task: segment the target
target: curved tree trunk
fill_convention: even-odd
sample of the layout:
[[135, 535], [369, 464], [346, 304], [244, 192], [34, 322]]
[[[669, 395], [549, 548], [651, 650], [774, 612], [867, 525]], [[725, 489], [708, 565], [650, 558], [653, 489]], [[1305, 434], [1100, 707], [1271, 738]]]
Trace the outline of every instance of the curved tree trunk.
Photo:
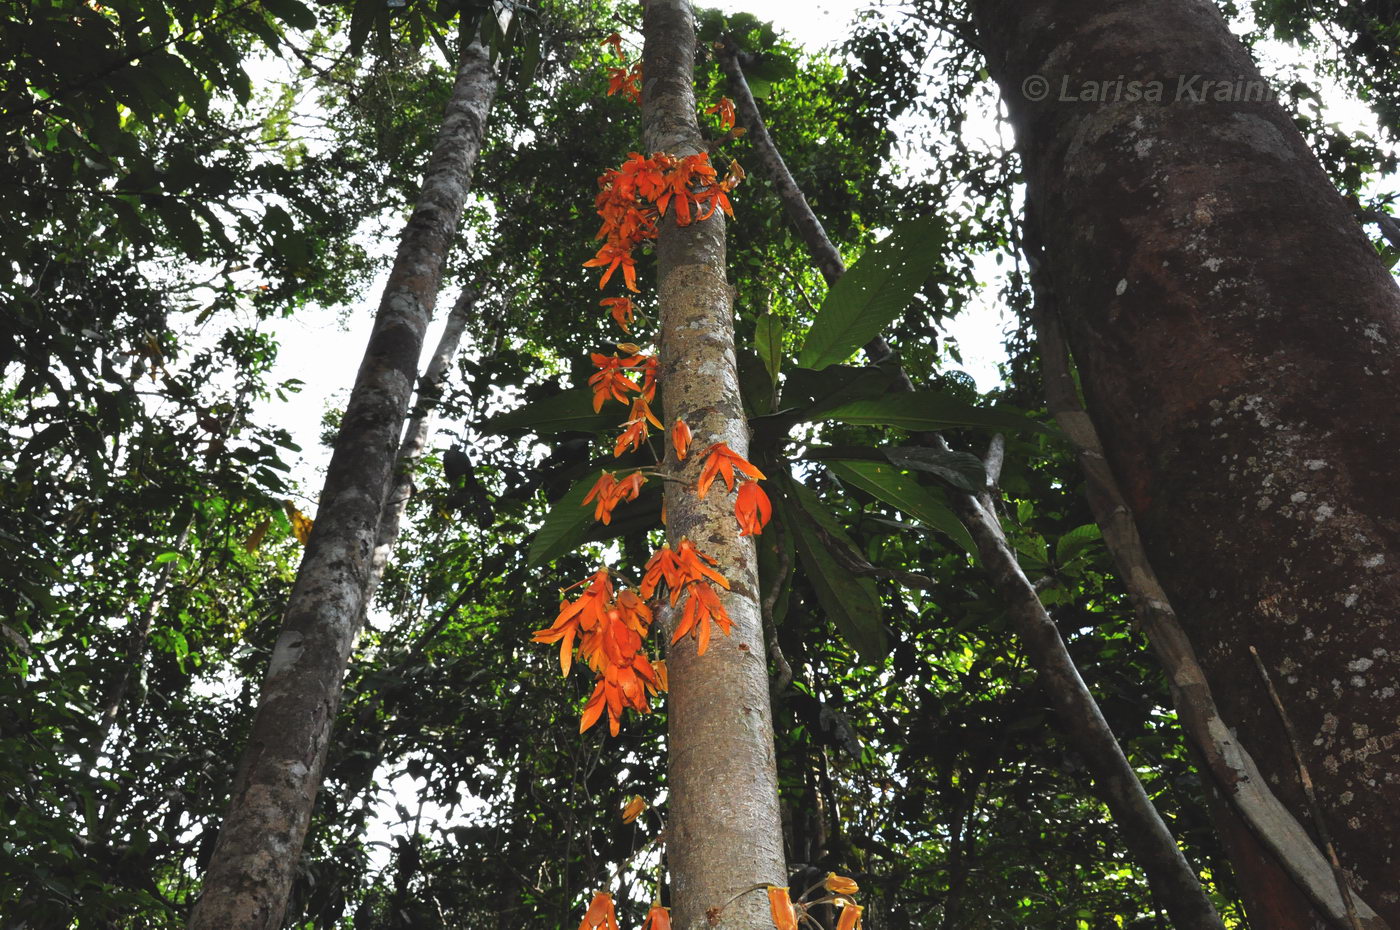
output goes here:
[[[677, 930], [707, 927], [706, 910], [724, 907], [718, 927], [771, 930], [766, 896], [759, 890], [728, 901], [755, 884], [786, 885], [767, 671], [757, 590], [756, 552], [751, 538], [739, 537], [730, 495], [713, 491], [702, 501], [693, 492], [702, 456], [692, 454], [685, 463], [685, 483], [670, 482], [665, 493], [669, 535], [674, 542], [687, 535], [718, 561], [732, 588], [723, 601], [734, 625], [729, 636], [716, 636], [702, 657], [688, 638], [669, 650], [668, 858]], [[657, 247], [661, 326], [660, 353], [666, 424], [683, 416], [694, 432], [697, 450], [722, 441], [740, 455], [747, 455], [749, 431], [741, 406], [733, 332], [732, 292], [726, 277], [725, 224], [720, 213], [703, 222], [680, 228], [668, 217], [660, 225]], [[695, 32], [689, 0], [650, 0], [645, 9], [643, 113], [645, 151], [682, 156], [705, 150], [697, 126], [693, 79]]]
[[240, 762], [228, 811], [189, 926], [198, 930], [276, 930], [280, 923], [313, 808], [350, 652], [359, 629], [373, 557], [425, 333], [435, 303], [443, 264], [464, 208], [471, 173], [482, 144], [486, 117], [497, 83], [486, 49], [464, 36], [458, 73], [415, 211], [407, 224], [342, 424], [321, 496], [319, 513], [301, 565], [263, 687], [248, 746]]
[[[1400, 925], [1400, 782], [1397, 773], [1400, 652], [1400, 501], [1392, 486], [1400, 426], [1394, 346], [1400, 341], [1400, 292], [1281, 107], [1258, 96], [1259, 73], [1210, 2], [1183, 0], [1124, 4], [1100, 0], [1051, 0], [1030, 6], [1006, 0], [973, 3], [980, 39], [1011, 114], [1027, 182], [1027, 243], [1042, 285], [1052, 294], [1080, 371], [1088, 407], [1154, 566], [1198, 656], [1221, 712], [1293, 817], [1316, 836], [1288, 738], [1248, 650], [1257, 646], [1294, 724], [1355, 901], [1358, 923], [1369, 928]], [[1308, 928], [1349, 923], [1335, 881], [1300, 882], [1248, 831], [1223, 822], [1247, 906], [1259, 927]], [[1143, 81], [1141, 99], [1082, 100], [1088, 81], [1119, 78]]]

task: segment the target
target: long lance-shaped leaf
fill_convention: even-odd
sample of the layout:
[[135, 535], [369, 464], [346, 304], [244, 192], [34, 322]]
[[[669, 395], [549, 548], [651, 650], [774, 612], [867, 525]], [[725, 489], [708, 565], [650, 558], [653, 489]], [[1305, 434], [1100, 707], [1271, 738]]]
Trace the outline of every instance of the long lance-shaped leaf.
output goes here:
[[835, 460], [824, 463], [838, 478], [873, 495], [878, 499], [929, 527], [945, 534], [967, 552], [976, 555], [976, 545], [967, 530], [953, 512], [929, 490], [910, 477], [902, 474], [892, 465], [871, 461], [849, 460]]
[[600, 432], [615, 427], [623, 417], [619, 414], [626, 409], [619, 406], [613, 411], [608, 410], [611, 403], [604, 406], [601, 411], [594, 412], [592, 391], [585, 389], [572, 389], [490, 418], [481, 423], [479, 428], [484, 432], [497, 433], [518, 429], [527, 429], [540, 434], [565, 431]]
[[940, 259], [938, 244], [942, 238], [942, 222], [932, 218], [921, 218], [899, 224], [889, 236], [869, 248], [862, 256], [829, 290], [806, 337], [798, 362], [801, 367], [819, 369], [846, 360], [902, 314], [917, 291]]
[[436, 299], [442, 267], [464, 208], [471, 173], [482, 144], [486, 115], [498, 85], [485, 49], [464, 32], [457, 77], [414, 212], [407, 223], [342, 424], [320, 499], [321, 505], [271, 658], [231, 801], [188, 927], [194, 930], [273, 930], [279, 928], [319, 786], [348, 661], [358, 629], [371, 561], [425, 333]]
[[976, 407], [946, 394], [932, 391], [919, 391], [910, 393], [890, 394], [875, 399], [859, 400], [822, 411], [818, 419], [839, 421], [853, 425], [888, 426], [915, 432], [960, 428], [970, 428], [997, 431], [1043, 431], [1047, 428], [1014, 409]]
[[880, 662], [889, 651], [881, 616], [881, 601], [873, 579], [857, 577], [838, 560], [831, 547], [844, 546], [856, 554], [841, 524], [811, 491], [795, 481], [785, 481], [786, 495], [785, 523], [793, 527], [799, 556], [819, 603], [845, 639], [857, 650], [864, 661], [874, 664]]

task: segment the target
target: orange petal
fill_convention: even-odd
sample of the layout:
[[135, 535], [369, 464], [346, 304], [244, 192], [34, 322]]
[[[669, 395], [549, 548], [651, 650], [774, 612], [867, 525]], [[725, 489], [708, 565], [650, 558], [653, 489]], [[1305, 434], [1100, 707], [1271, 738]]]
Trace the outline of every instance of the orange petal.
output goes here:
[[769, 885], [767, 891], [771, 914], [776, 930], [798, 930], [797, 920], [795, 910], [790, 899], [788, 888]]

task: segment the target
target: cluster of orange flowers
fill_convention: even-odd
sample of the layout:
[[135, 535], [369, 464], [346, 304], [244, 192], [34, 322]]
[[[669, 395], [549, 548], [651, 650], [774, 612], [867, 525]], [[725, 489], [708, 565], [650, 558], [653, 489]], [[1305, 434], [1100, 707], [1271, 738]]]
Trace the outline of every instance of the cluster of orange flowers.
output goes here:
[[[836, 930], [861, 930], [863, 907], [855, 904], [853, 897], [860, 890], [853, 879], [829, 872], [825, 880], [808, 889], [808, 893], [824, 888], [829, 894], [817, 900], [794, 903], [791, 899], [788, 887], [766, 886], [771, 915], [777, 930], [798, 930], [800, 922], [806, 922], [814, 926], [820, 926], [809, 914], [809, 909], [818, 905], [833, 904], [842, 907]], [[808, 897], [804, 892], [803, 899]]]
[[598, 675], [594, 690], [585, 706], [580, 726], [580, 733], [593, 726], [607, 709], [611, 734], [618, 735], [623, 708], [629, 707], [641, 713], [649, 713], [648, 693], [654, 695], [666, 689], [665, 662], [651, 663], [641, 648], [654, 617], [643, 598], [628, 589], [615, 594], [609, 570], [603, 569], [577, 585], [586, 585], [583, 594], [573, 601], [563, 600], [553, 625], [532, 634], [535, 642], [560, 644], [560, 663], [565, 677], [570, 673], [576, 647], [581, 660]]
[[606, 69], [609, 80], [608, 97], [620, 93], [635, 104], [640, 105], [641, 95], [642, 63], [638, 60], [629, 67], [626, 66], [626, 56], [623, 50], [621, 36], [617, 33], [613, 33], [606, 38], [602, 44], [611, 47], [615, 56], [623, 61], [624, 66], [610, 66]]
[[606, 286], [614, 272], [621, 268], [626, 286], [632, 292], [637, 292], [634, 250], [640, 243], [656, 238], [658, 221], [673, 206], [678, 224], [683, 226], [707, 219], [718, 209], [733, 217], [728, 195], [744, 177], [742, 169], [733, 161], [724, 178], [719, 178], [706, 152], [680, 157], [657, 153], [647, 158], [633, 151], [618, 169], [611, 169], [599, 177], [595, 208], [604, 221], [597, 235], [604, 242], [594, 257], [584, 263], [585, 267], [604, 267], [599, 287]]
[[[536, 642], [560, 643], [560, 662], [567, 676], [575, 648], [597, 676], [597, 684], [583, 712], [581, 731], [595, 724], [607, 709], [611, 732], [616, 736], [624, 707], [648, 713], [646, 695], [665, 688], [664, 664], [652, 665], [640, 650], [652, 620], [645, 603], [664, 582], [674, 607], [684, 598], [684, 606], [671, 642], [693, 635], [700, 655], [707, 650], [713, 625], [728, 633], [732, 626], [717, 589], [730, 587], [713, 559], [684, 538], [673, 552], [667, 545], [650, 558], [638, 595], [626, 590], [614, 598], [611, 577], [606, 569], [594, 574], [579, 599], [563, 599], [554, 624], [533, 634]], [[679, 226], [709, 219], [717, 209], [733, 215], [728, 195], [744, 176], [736, 162], [720, 180], [706, 152], [678, 158], [661, 152], [646, 158], [634, 151], [619, 168], [600, 176], [596, 207], [603, 221], [598, 237], [604, 244], [584, 266], [603, 268], [599, 287], [604, 287], [620, 267], [626, 288], [637, 293], [634, 249], [643, 242], [656, 237], [660, 220], [671, 210]], [[660, 361], [631, 343], [618, 343], [618, 353], [589, 355], [597, 371], [589, 379], [595, 413], [611, 400], [631, 407], [614, 447], [614, 457], [639, 449], [649, 438], [651, 427], [664, 428], [653, 410]], [[720, 441], [707, 448], [695, 491], [703, 499], [718, 477], [735, 496], [735, 513], [741, 535], [759, 534], [771, 517], [771, 503], [757, 483], [764, 474]], [[605, 469], [583, 500], [598, 521], [608, 525], [617, 506], [637, 499], [647, 478], [641, 468], [621, 477]], [[610, 90], [639, 100], [641, 67], [639, 62], [629, 67], [609, 67]], [[601, 300], [624, 333], [630, 334], [637, 308], [629, 296]], [[677, 462], [686, 460], [693, 435], [684, 418], [676, 418], [669, 433]], [[724, 128], [735, 135], [733, 102], [724, 97], [705, 112], [717, 114]], [[613, 34], [603, 42], [626, 64], [620, 36]]]

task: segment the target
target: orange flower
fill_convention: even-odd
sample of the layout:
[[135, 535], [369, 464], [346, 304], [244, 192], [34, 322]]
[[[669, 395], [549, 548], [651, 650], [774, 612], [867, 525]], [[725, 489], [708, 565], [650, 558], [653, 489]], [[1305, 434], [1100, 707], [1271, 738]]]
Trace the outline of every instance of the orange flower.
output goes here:
[[692, 440], [692, 432], [683, 418], [677, 418], [671, 432], [672, 443], [678, 460], [683, 461], [686, 457], [688, 449]]
[[602, 522], [606, 525], [610, 523], [611, 517], [611, 511], [615, 505], [614, 493], [618, 482], [613, 474], [605, 470], [582, 502], [584, 507], [596, 498], [596, 505], [593, 518]]
[[618, 297], [606, 298], [600, 301], [601, 306], [609, 309], [612, 317], [618, 324], [624, 333], [630, 333], [630, 325], [633, 321], [635, 312], [635, 306], [631, 298], [625, 297]]
[[706, 583], [692, 583], [687, 586], [689, 593], [681, 619], [671, 641], [673, 645], [688, 633], [697, 636], [697, 655], [703, 655], [707, 649], [711, 632], [711, 620], [728, 636], [733, 623], [714, 589]]
[[615, 457], [619, 457], [626, 451], [638, 449], [648, 436], [647, 417], [641, 416], [628, 420], [625, 424], [625, 428], [616, 441], [614, 452]]
[[644, 576], [639, 588], [641, 597], [649, 599], [663, 580], [671, 591], [678, 591], [682, 584], [680, 562], [671, 548], [666, 544], [648, 560], [644, 570]]
[[697, 492], [700, 497], [704, 497], [717, 476], [723, 479], [728, 489], [733, 490], [735, 481], [734, 470], [736, 469], [754, 479], [761, 479], [765, 477], [761, 471], [721, 442], [713, 444], [705, 453], [707, 458], [697, 484]]
[[642, 930], [672, 930], [672, 926], [669, 909], [661, 906], [659, 902], [654, 902], [648, 912]]
[[605, 38], [601, 45], [611, 47], [615, 55], [619, 57], [625, 57], [621, 46], [622, 40], [619, 34], [615, 32]]
[[717, 103], [705, 109], [706, 114], [719, 114], [722, 129], [729, 130], [734, 127], [736, 115], [733, 101], [727, 97], [722, 97]]
[[[642, 360], [642, 382], [641, 389], [642, 397], [649, 403], [653, 401], [655, 397], [659, 372], [659, 359], [655, 356], [639, 356]], [[657, 421], [656, 425], [661, 429], [661, 424]]]
[[632, 65], [630, 69], [619, 67], [607, 67], [609, 82], [608, 96], [620, 93], [633, 103], [640, 104], [641, 94], [642, 64], [638, 62]]
[[856, 895], [859, 891], [859, 885], [852, 879], [833, 872], [829, 872], [824, 882], [825, 888], [834, 894], [847, 895]]
[[740, 536], [759, 535], [771, 518], [772, 507], [768, 497], [755, 481], [744, 481], [740, 486], [735, 503], [735, 513], [741, 529]]
[[583, 267], [595, 267], [608, 266], [599, 283], [600, 289], [605, 286], [613, 273], [618, 267], [622, 268], [626, 287], [635, 293], [639, 292], [636, 281], [635, 261], [631, 253], [631, 247], [609, 241], [603, 246], [594, 258], [583, 263]]
[[604, 471], [583, 501], [583, 507], [596, 500], [594, 519], [600, 521], [606, 525], [610, 523], [612, 512], [618, 504], [636, 500], [639, 495], [641, 486], [647, 479], [638, 469], [619, 482], [611, 472]]
[[776, 930], [798, 930], [797, 915], [794, 907], [790, 899], [788, 888], [769, 885], [767, 891], [771, 914]]
[[860, 930], [862, 923], [861, 916], [864, 908], [853, 903], [849, 903], [843, 907], [836, 930]]
[[580, 925], [579, 930], [619, 930], [613, 903], [612, 897], [609, 893], [600, 892], [595, 895]]
[[543, 643], [560, 642], [560, 661], [563, 675], [568, 676], [572, 663], [573, 646], [576, 638], [581, 632], [586, 633], [600, 627], [606, 618], [606, 607], [612, 596], [613, 590], [608, 569], [601, 569], [585, 582], [588, 586], [584, 593], [575, 601], [561, 600], [559, 613], [552, 626], [533, 632], [533, 641]]
[[629, 824], [635, 822], [641, 814], [646, 810], [648, 806], [645, 800], [639, 796], [633, 796], [624, 807], [622, 814], [622, 820], [624, 824]]
[[[688, 539], [683, 538], [678, 545], [678, 560], [681, 582], [686, 583], [708, 579], [729, 590], [729, 582], [723, 575], [709, 566], [717, 566], [716, 560], [697, 549]], [[675, 603], [674, 591], [671, 603]]]
[[603, 404], [609, 399], [627, 404], [626, 392], [639, 392], [641, 388], [622, 369], [637, 366], [643, 360], [637, 357], [621, 358], [616, 355], [606, 356], [600, 353], [590, 353], [590, 360], [600, 370], [587, 380], [594, 392], [593, 405], [595, 412], [600, 411]]

